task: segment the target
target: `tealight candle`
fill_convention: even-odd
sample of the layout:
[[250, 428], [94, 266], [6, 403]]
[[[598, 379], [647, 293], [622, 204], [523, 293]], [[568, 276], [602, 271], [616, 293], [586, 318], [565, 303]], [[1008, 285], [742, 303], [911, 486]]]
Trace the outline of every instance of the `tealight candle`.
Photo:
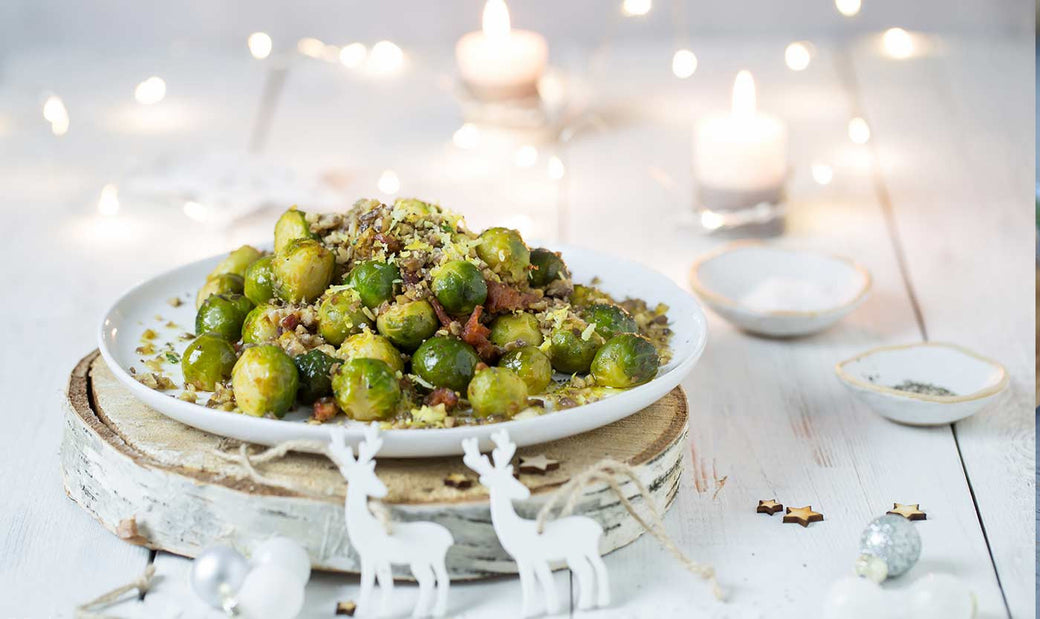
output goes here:
[[755, 85], [749, 71], [739, 71], [734, 84], [731, 113], [707, 117], [697, 123], [694, 139], [694, 167], [702, 225], [710, 229], [767, 223], [782, 216], [783, 189], [787, 173], [787, 134], [785, 125], [778, 118], [757, 111]]
[[537, 95], [537, 85], [547, 63], [548, 49], [544, 37], [532, 31], [511, 29], [508, 10], [503, 0], [487, 0], [483, 13], [481, 32], [471, 32], [460, 38], [456, 45], [456, 59], [463, 82], [473, 95], [479, 98], [497, 100], [529, 97]]

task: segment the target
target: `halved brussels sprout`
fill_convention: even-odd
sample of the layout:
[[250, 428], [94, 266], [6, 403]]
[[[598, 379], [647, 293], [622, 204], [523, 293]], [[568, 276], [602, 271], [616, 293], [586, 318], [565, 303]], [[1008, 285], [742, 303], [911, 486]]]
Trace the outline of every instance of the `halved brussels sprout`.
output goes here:
[[659, 357], [656, 347], [645, 337], [631, 333], [623, 333], [610, 338], [596, 354], [591, 366], [591, 372], [599, 385], [617, 388], [629, 388], [646, 383], [656, 376], [659, 366]]
[[309, 225], [306, 220], [306, 213], [293, 206], [279, 217], [274, 229], [274, 248], [276, 253], [285, 250], [294, 241], [300, 239], [312, 239], [316, 237], [311, 233]]
[[207, 298], [216, 294], [226, 294], [230, 293], [239, 294], [243, 292], [244, 281], [242, 276], [230, 273], [210, 275], [199, 290], [196, 299], [196, 309], [200, 308]]
[[296, 397], [298, 385], [298, 372], [291, 358], [279, 347], [272, 345], [261, 345], [245, 349], [232, 371], [232, 385], [237, 405], [244, 413], [254, 416], [263, 416], [270, 413], [280, 419], [292, 406]]
[[533, 346], [525, 346], [505, 354], [499, 361], [499, 366], [513, 371], [523, 380], [527, 387], [528, 394], [538, 394], [543, 392], [551, 382], [553, 372], [550, 360], [541, 350]]
[[531, 286], [538, 287], [544, 287], [553, 281], [566, 276], [566, 266], [559, 254], [544, 248], [531, 249], [530, 262], [534, 268], [528, 272], [528, 279]]
[[237, 294], [223, 294], [209, 296], [198, 310], [195, 321], [195, 331], [198, 335], [212, 333], [232, 342], [238, 341], [241, 335], [243, 324], [247, 316], [253, 308], [252, 302], [244, 296]]
[[360, 358], [368, 358], [381, 360], [395, 371], [404, 371], [404, 360], [401, 354], [389, 340], [366, 329], [359, 333], [348, 337], [343, 343], [337, 352], [338, 356], [345, 361], [349, 361]]
[[518, 283], [526, 280], [528, 268], [530, 264], [530, 251], [517, 231], [500, 227], [486, 229], [479, 237], [479, 243], [476, 248], [477, 254], [494, 272], [507, 281]]
[[426, 216], [435, 212], [435, 207], [423, 201], [413, 198], [398, 198], [394, 204], [395, 209], [398, 209], [404, 213], [406, 217], [413, 217], [417, 218]]
[[375, 260], [359, 262], [347, 275], [346, 283], [357, 291], [365, 305], [370, 308], [375, 308], [384, 302], [393, 300], [402, 277], [397, 265]]
[[318, 241], [311, 239], [298, 239], [291, 242], [283, 251], [276, 254], [272, 264], [275, 285], [274, 289], [278, 298], [290, 303], [308, 303], [319, 297], [329, 285], [332, 279], [335, 266], [334, 255]]
[[241, 328], [241, 338], [244, 343], [255, 344], [265, 344], [275, 342], [280, 334], [279, 323], [276, 312], [278, 308], [270, 304], [263, 304], [257, 306], [247, 314]]
[[581, 285], [574, 285], [574, 289], [570, 297], [569, 301], [572, 306], [581, 307], [597, 303], [613, 303], [608, 295], [591, 286]]
[[607, 340], [621, 333], [636, 333], [638, 328], [634, 318], [624, 309], [616, 305], [597, 303], [584, 308], [581, 316], [588, 322], [596, 325], [596, 332]]
[[190, 384], [199, 390], [210, 391], [214, 390], [216, 383], [221, 382], [231, 377], [232, 370], [237, 360], [237, 356], [233, 347], [228, 341], [219, 336], [212, 334], [203, 334], [194, 339], [186, 348], [181, 359], [181, 365], [185, 383]]
[[274, 297], [274, 284], [272, 268], [273, 255], [268, 255], [257, 260], [247, 267], [244, 274], [244, 287], [243, 291], [246, 297], [256, 305], [268, 302]]
[[543, 336], [540, 330], [538, 321], [532, 314], [524, 313], [501, 315], [491, 323], [491, 329], [489, 338], [492, 343], [502, 347], [518, 342], [522, 345], [539, 346], [543, 341]]
[[425, 340], [432, 336], [438, 330], [439, 322], [432, 306], [425, 299], [406, 303], [396, 303], [390, 306], [377, 317], [377, 328], [380, 334], [387, 338], [396, 346], [406, 351], [413, 351]]
[[510, 370], [502, 367], [485, 368], [477, 373], [470, 382], [467, 389], [467, 397], [474, 410], [474, 414], [479, 417], [486, 417], [492, 415], [501, 415], [510, 417], [527, 407], [527, 388], [524, 382], [517, 374]]
[[386, 363], [376, 359], [360, 358], [345, 363], [339, 367], [332, 377], [332, 387], [337, 402], [342, 410], [352, 419], [363, 421], [371, 421], [389, 418], [395, 412], [401, 397], [401, 389], [394, 372]]
[[297, 369], [299, 377], [299, 386], [297, 396], [300, 401], [308, 405], [318, 399], [332, 394], [331, 376], [333, 367], [341, 362], [319, 350], [315, 349], [295, 357], [293, 361]]
[[452, 336], [435, 336], [425, 341], [414, 353], [412, 359], [412, 371], [419, 377], [436, 387], [445, 387], [461, 393], [465, 391], [474, 374], [475, 368], [480, 359], [472, 346]]
[[482, 305], [487, 297], [487, 285], [479, 269], [469, 262], [462, 260], [447, 262], [437, 272], [432, 281], [431, 288], [438, 301], [448, 313], [455, 315], [470, 314], [477, 305]]
[[604, 343], [604, 339], [594, 332], [590, 333], [586, 330], [573, 326], [563, 326], [553, 331], [550, 337], [551, 344], [550, 355], [552, 366], [558, 371], [565, 374], [584, 373], [588, 371], [596, 353]]
[[243, 245], [232, 252], [219, 263], [209, 275], [211, 277], [222, 274], [232, 274], [240, 276], [244, 276], [247, 267], [257, 260], [261, 258], [263, 254], [257, 249], [248, 245]]
[[339, 346], [348, 336], [358, 333], [366, 326], [371, 327], [373, 322], [366, 314], [359, 295], [354, 289], [342, 288], [327, 294], [321, 302], [318, 309], [318, 323], [319, 333], [330, 345]]

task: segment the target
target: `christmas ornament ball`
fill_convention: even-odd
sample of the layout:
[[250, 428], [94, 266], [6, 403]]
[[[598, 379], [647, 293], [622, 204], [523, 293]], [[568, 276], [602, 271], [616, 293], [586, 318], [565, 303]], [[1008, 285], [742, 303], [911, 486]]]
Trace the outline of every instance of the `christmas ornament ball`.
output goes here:
[[235, 609], [237, 614], [245, 619], [293, 619], [300, 613], [304, 600], [304, 585], [295, 574], [276, 564], [264, 563], [255, 566], [249, 573], [238, 592]]
[[914, 583], [908, 592], [909, 615], [917, 619], [972, 619], [976, 616], [977, 608], [975, 596], [961, 579], [949, 574], [929, 574]]
[[880, 558], [887, 567], [886, 577], [897, 577], [908, 571], [918, 560], [921, 550], [921, 539], [913, 523], [905, 518], [897, 515], [883, 515], [872, 521], [863, 532], [860, 541], [860, 554]]
[[227, 600], [237, 592], [245, 579], [250, 568], [246, 559], [239, 553], [230, 547], [222, 545], [215, 545], [207, 548], [197, 555], [192, 564], [190, 575], [190, 581], [192, 588], [201, 599], [214, 608], [222, 608]]
[[865, 578], [853, 577], [847, 577], [835, 582], [830, 589], [824, 603], [824, 619], [876, 619], [888, 616], [883, 591], [877, 584]]
[[305, 550], [292, 539], [285, 537], [273, 537], [261, 543], [253, 549], [251, 561], [254, 566], [269, 564], [278, 566], [292, 574], [304, 585], [308, 582], [311, 570], [310, 558]]

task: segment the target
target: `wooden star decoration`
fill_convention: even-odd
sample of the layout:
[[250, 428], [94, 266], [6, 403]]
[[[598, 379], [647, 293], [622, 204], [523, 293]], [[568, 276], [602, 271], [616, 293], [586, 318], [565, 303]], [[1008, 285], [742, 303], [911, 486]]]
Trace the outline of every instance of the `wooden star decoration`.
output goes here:
[[527, 474], [538, 474], [542, 475], [559, 468], [560, 462], [546, 457], [543, 453], [536, 456], [526, 457], [521, 456], [519, 463], [519, 472]]
[[782, 510], [783, 510], [783, 505], [779, 503], [774, 499], [768, 500], [759, 500], [758, 505], [756, 509], [756, 513], [766, 514], [770, 516]]
[[355, 602], [351, 601], [339, 601], [336, 606], [335, 615], [354, 616], [357, 606]]
[[783, 518], [783, 523], [797, 523], [804, 527], [808, 527], [809, 523], [823, 521], [824, 519], [823, 514], [813, 511], [811, 506], [792, 508], [788, 507]]
[[919, 504], [906, 504], [894, 503], [893, 508], [885, 513], [892, 515], [899, 515], [904, 517], [911, 521], [924, 520], [927, 518], [927, 514], [919, 509]]
[[460, 473], [451, 473], [444, 478], [444, 483], [446, 486], [453, 487], [460, 490], [469, 488], [473, 485], [473, 481], [465, 475]]

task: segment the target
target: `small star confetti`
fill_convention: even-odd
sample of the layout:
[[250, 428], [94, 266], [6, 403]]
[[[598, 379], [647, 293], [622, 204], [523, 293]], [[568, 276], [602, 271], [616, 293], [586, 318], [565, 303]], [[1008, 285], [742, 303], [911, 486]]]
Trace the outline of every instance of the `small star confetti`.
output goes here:
[[809, 523], [823, 521], [824, 519], [823, 514], [813, 511], [811, 506], [792, 508], [788, 507], [783, 518], [783, 523], [797, 523], [804, 527], [808, 527]]
[[465, 475], [460, 473], [453, 473], [448, 475], [444, 479], [444, 484], [447, 486], [459, 489], [466, 489], [471, 487], [473, 483], [471, 479]]
[[520, 473], [539, 474], [543, 475], [550, 471], [558, 469], [560, 462], [549, 458], [542, 454], [531, 457], [520, 457], [519, 469]]
[[927, 518], [927, 514], [919, 509], [919, 504], [906, 504], [894, 503], [893, 508], [885, 513], [892, 515], [899, 515], [904, 517], [911, 521], [924, 520]]
[[770, 516], [782, 510], [783, 510], [783, 505], [779, 503], [774, 499], [768, 500], [759, 500], [758, 505], [756, 509], [756, 513], [760, 513], [770, 515]]
[[351, 601], [342, 601], [337, 603], [335, 613], [335, 615], [338, 615], [354, 616], [357, 607], [355, 602]]

